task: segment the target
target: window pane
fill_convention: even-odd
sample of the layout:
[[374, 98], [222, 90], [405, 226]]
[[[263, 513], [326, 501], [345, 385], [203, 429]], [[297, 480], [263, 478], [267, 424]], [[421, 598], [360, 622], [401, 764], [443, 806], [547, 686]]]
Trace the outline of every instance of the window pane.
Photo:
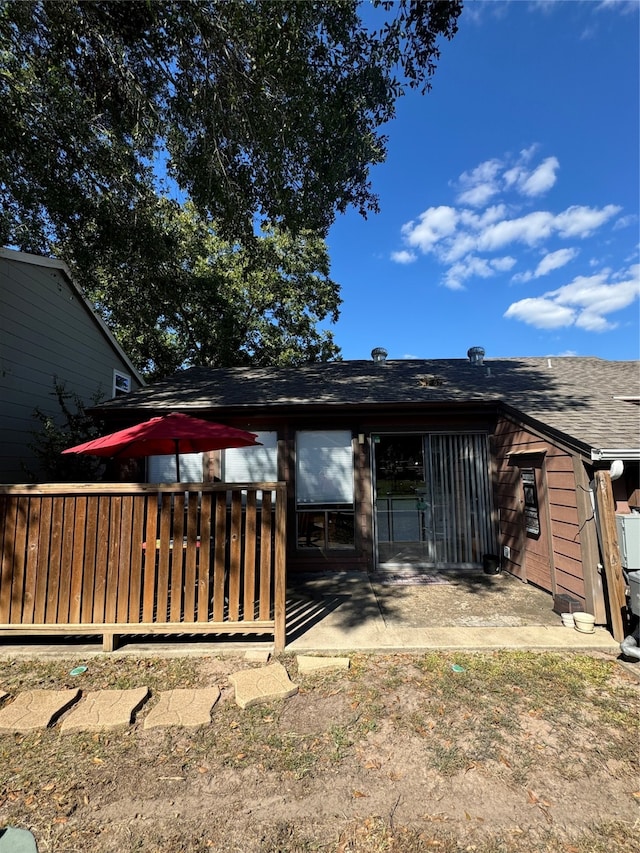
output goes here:
[[249, 447], [228, 449], [223, 452], [223, 481], [232, 483], [257, 482], [277, 482], [277, 431], [257, 432], [257, 440], [263, 445]]
[[316, 513], [312, 512], [302, 512], [297, 514], [298, 527], [297, 536], [298, 548], [325, 548], [325, 513], [321, 511]]
[[352, 549], [354, 546], [354, 515], [350, 512], [328, 512], [327, 539], [327, 549]]
[[297, 500], [299, 504], [310, 503], [353, 504], [353, 462], [352, 439], [350, 431], [304, 431], [297, 433], [296, 480]]
[[297, 513], [297, 545], [299, 549], [313, 548], [325, 550], [348, 549], [353, 549], [355, 544], [354, 535], [354, 515], [352, 511], [336, 511], [327, 509], [315, 511], [302, 511]]
[[[176, 464], [175, 455], [148, 456], [147, 467], [147, 478], [149, 483], [176, 483]], [[180, 468], [180, 482], [187, 483], [193, 482], [198, 483], [203, 482], [203, 468], [202, 453], [192, 453], [190, 454], [180, 454], [179, 460]]]

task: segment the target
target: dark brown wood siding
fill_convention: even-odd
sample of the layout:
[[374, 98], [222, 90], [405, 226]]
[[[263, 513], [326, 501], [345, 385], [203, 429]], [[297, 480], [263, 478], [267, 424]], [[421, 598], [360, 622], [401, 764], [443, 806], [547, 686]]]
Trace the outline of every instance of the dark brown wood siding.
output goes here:
[[[503, 567], [522, 579], [536, 583], [555, 595], [566, 594], [584, 603], [586, 598], [581, 541], [581, 514], [578, 510], [573, 454], [524, 426], [504, 416], [498, 422], [492, 445], [496, 469], [495, 498], [498, 513], [501, 549], [506, 545], [510, 550], [509, 558], [503, 556]], [[543, 575], [527, 562], [527, 541], [524, 522], [521, 481], [521, 469], [531, 467], [536, 459], [540, 460], [547, 492], [539, 495], [540, 514], [545, 513], [549, 525], [551, 570], [548, 580], [543, 583]]]

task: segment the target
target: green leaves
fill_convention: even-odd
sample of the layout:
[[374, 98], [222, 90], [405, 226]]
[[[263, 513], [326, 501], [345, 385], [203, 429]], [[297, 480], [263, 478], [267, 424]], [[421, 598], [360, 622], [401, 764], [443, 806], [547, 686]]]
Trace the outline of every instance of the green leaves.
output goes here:
[[[369, 5], [350, 0], [319, 2], [291, 0], [153, 0], [54, 0], [0, 1], [0, 242], [31, 251], [63, 254], [139, 365], [155, 373], [183, 363], [333, 357], [337, 351], [329, 333], [316, 331], [316, 323], [337, 318], [338, 287], [329, 281], [326, 250], [309, 235], [324, 236], [337, 214], [353, 206], [364, 216], [379, 209], [369, 169], [385, 159], [386, 140], [380, 129], [394, 114], [395, 102], [406, 86], [429, 87], [442, 38], [453, 37], [462, 7], [460, 0], [407, 0]], [[201, 277], [203, 239], [212, 222], [232, 257], [231, 270], [221, 258]], [[282, 252], [293, 252], [296, 261], [289, 271], [272, 242], [255, 239], [261, 225], [272, 229]], [[192, 236], [169, 198], [193, 203]], [[231, 292], [242, 291], [241, 310], [231, 310]], [[239, 283], [239, 246], [246, 281]], [[271, 286], [267, 272], [274, 263], [278, 272]], [[174, 302], [177, 291], [185, 297], [180, 312]], [[284, 283], [296, 281], [295, 298]], [[207, 336], [199, 327], [216, 330]]]

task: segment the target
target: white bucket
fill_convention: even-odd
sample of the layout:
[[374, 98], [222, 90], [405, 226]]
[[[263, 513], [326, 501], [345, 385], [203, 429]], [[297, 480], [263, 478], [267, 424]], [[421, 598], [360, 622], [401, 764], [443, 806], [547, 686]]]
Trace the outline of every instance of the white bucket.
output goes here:
[[590, 634], [595, 632], [595, 617], [591, 614], [584, 612], [573, 612], [573, 616], [576, 630], [581, 632]]
[[574, 618], [573, 613], [562, 613], [561, 616], [562, 622], [565, 627], [569, 627], [574, 628], [575, 626], [575, 622]]

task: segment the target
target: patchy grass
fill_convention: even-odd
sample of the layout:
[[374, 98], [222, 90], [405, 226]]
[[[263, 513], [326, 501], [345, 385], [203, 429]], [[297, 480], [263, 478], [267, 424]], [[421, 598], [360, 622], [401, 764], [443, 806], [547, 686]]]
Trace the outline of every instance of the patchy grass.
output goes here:
[[[432, 850], [448, 853], [629, 853], [637, 847], [639, 683], [604, 656], [499, 652], [492, 654], [401, 654], [352, 656], [350, 669], [297, 677], [294, 656], [280, 658], [300, 687], [297, 697], [240, 710], [235, 703], [226, 675], [251, 665], [239, 658], [130, 659], [107, 655], [86, 661], [0, 662], [0, 686], [12, 695], [25, 689], [79, 687], [84, 691], [148, 686], [153, 695], [132, 726], [116, 732], [62, 735], [57, 727], [25, 735], [0, 735], [0, 823], [31, 827], [37, 837], [40, 853], [129, 853], [208, 853], [212, 850], [243, 853], [413, 853]], [[209, 724], [192, 730], [180, 728], [144, 730], [141, 723], [159, 690], [215, 685], [223, 691]], [[80, 662], [89, 668], [77, 678], [68, 674]]]

